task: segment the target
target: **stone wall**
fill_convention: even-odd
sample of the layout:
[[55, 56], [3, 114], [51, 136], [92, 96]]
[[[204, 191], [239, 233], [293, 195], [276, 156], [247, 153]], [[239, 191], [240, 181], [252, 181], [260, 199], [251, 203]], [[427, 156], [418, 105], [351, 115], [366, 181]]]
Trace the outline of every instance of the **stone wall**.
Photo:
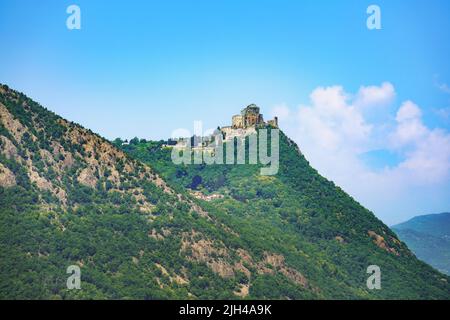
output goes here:
[[232, 127], [236, 128], [240, 128], [244, 127], [244, 121], [243, 116], [240, 115], [236, 115], [232, 117]]
[[244, 137], [257, 132], [255, 127], [243, 128], [236, 128], [228, 127], [224, 127], [220, 130], [225, 134], [225, 141], [233, 139], [235, 137]]

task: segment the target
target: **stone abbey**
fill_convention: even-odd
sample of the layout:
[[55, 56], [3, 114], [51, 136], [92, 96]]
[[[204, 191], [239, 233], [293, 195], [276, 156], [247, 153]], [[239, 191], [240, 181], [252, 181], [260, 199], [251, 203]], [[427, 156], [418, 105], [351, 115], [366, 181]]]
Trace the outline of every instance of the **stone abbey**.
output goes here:
[[[242, 110], [241, 114], [232, 116], [232, 124], [231, 129], [245, 129], [251, 127], [258, 127], [266, 125], [264, 121], [263, 116], [260, 112], [260, 108], [253, 103]], [[276, 128], [278, 128], [278, 120], [276, 116], [273, 120], [268, 120], [267, 124]]]
[[177, 143], [173, 147], [176, 149], [184, 149], [188, 147], [192, 148], [193, 151], [198, 151], [200, 150], [208, 152], [213, 152], [214, 148], [210, 145], [212, 141], [215, 141], [214, 135], [221, 132], [223, 141], [229, 141], [235, 138], [244, 138], [249, 135], [256, 134], [258, 128], [262, 128], [269, 126], [275, 129], [278, 129], [278, 118], [274, 116], [274, 119], [265, 122], [263, 116], [260, 112], [260, 108], [254, 104], [250, 104], [246, 108], [242, 109], [240, 115], [233, 115], [231, 126], [227, 126], [219, 127], [217, 131], [207, 136], [203, 136], [202, 132], [193, 134], [192, 138], [196, 139], [189, 139], [186, 137], [176, 139]]
[[[232, 126], [219, 127], [211, 134], [205, 136], [202, 132], [195, 133], [190, 137], [184, 137], [177, 139], [177, 143], [172, 148], [172, 152], [171, 157], [174, 164], [262, 164], [261, 175], [273, 175], [278, 172], [279, 158], [279, 138], [278, 121], [277, 117], [265, 122], [258, 106], [251, 104], [242, 110], [240, 115], [232, 116]], [[268, 132], [267, 127], [273, 127], [270, 131], [270, 143], [268, 140]], [[245, 137], [249, 137], [247, 142]]]
[[241, 110], [241, 114], [232, 116], [232, 122], [231, 126], [220, 127], [220, 130], [224, 136], [224, 140], [227, 141], [236, 137], [240, 137], [242, 138], [251, 134], [256, 133], [256, 128], [262, 128], [268, 125], [274, 128], [278, 129], [278, 118], [276, 117], [272, 120], [265, 122], [263, 116], [260, 112], [260, 108], [254, 104], [252, 104]]

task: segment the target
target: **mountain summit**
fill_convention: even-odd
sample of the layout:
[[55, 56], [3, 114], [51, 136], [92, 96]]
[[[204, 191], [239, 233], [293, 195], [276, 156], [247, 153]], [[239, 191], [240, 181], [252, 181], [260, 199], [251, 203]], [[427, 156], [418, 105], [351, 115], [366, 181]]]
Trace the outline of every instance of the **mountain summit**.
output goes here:
[[[0, 299], [226, 299], [237, 298], [260, 299], [450, 299], [450, 279], [416, 258], [388, 227], [338, 187], [318, 174], [309, 164], [293, 141], [280, 132], [280, 165], [278, 175], [261, 177], [258, 165], [175, 165], [171, 160], [169, 143], [133, 139], [130, 144], [122, 144], [119, 139], [112, 143], [84, 128], [61, 118], [20, 93], [0, 85]], [[377, 265], [381, 271], [381, 290], [367, 288], [368, 266]], [[80, 268], [80, 290], [67, 288], [67, 269], [72, 266]]]

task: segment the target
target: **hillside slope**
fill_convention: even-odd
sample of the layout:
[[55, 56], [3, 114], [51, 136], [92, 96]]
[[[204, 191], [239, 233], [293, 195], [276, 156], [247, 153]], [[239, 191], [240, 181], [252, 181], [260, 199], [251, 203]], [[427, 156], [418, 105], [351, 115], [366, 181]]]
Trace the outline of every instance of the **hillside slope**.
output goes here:
[[[309, 165], [293, 143], [283, 135], [281, 140], [282, 155], [280, 173], [277, 177], [260, 177], [255, 166], [218, 166], [176, 167], [170, 161], [170, 153], [158, 143], [145, 142], [130, 146], [124, 152], [101, 137], [48, 111], [22, 94], [1, 85], [0, 99], [0, 299], [55, 299], [178, 299], [279, 298], [283, 299], [322, 298], [397, 298], [448, 299], [450, 295], [449, 279], [415, 258], [388, 228], [336, 186], [320, 176]], [[382, 290], [371, 291], [366, 288], [366, 267], [375, 263], [382, 268]], [[66, 290], [66, 268], [77, 264], [81, 269], [81, 290]], [[211, 201], [202, 200], [207, 192], [224, 196]], [[198, 190], [195, 194], [187, 188], [194, 180]]]
[[[104, 139], [77, 125], [69, 122], [48, 111], [22, 94], [1, 85], [0, 93], [0, 298], [24, 298], [31, 299], [54, 298], [182, 298], [199, 296], [205, 293], [195, 284], [188, 288], [187, 284], [192, 275], [205, 269], [192, 267], [190, 261], [179, 252], [181, 247], [181, 235], [162, 243], [161, 238], [175, 232], [191, 234], [191, 225], [200, 216], [206, 217], [207, 213], [191, 200], [175, 192], [148, 166], [132, 159]], [[82, 273], [82, 291], [66, 291], [66, 268], [71, 265], [80, 265]], [[208, 283], [217, 293], [224, 284], [220, 277], [207, 270], [217, 281], [212, 280]], [[157, 226], [174, 223], [171, 230]]]
[[392, 227], [401, 240], [405, 242], [408, 246], [416, 255], [420, 259], [428, 263], [442, 272], [450, 275], [450, 213], [443, 213], [439, 214], [434, 214], [415, 217], [405, 222]]
[[[176, 166], [170, 161], [171, 150], [165, 147], [165, 141], [155, 142], [133, 139], [130, 144], [121, 146], [125, 151], [135, 158], [151, 164], [164, 178], [180, 192], [186, 192], [198, 198], [211, 214], [238, 233], [250, 252], [259, 255], [266, 250], [277, 252], [290, 265], [302, 274], [320, 298], [407, 298], [422, 299], [450, 297], [449, 279], [415, 258], [406, 246], [400, 242], [394, 233], [371, 213], [331, 182], [322, 177], [311, 167], [294, 142], [281, 133], [280, 150], [280, 170], [276, 176], [259, 176], [259, 166], [249, 165], [194, 165]], [[373, 264], [380, 266], [383, 274], [383, 290], [371, 291], [366, 288], [367, 267]], [[261, 290], [259, 278], [249, 280], [250, 292], [262, 290], [265, 297], [274, 297], [282, 295], [277, 286]], [[120, 140], [116, 140], [117, 146], [121, 145]]]

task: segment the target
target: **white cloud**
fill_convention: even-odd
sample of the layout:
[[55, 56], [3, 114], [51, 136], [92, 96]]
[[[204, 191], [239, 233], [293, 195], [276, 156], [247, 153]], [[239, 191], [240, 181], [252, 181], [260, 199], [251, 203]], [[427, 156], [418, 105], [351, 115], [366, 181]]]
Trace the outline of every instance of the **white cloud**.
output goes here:
[[406, 170], [410, 176], [409, 180], [415, 183], [429, 183], [438, 182], [448, 178], [450, 169], [450, 134], [440, 129], [431, 129], [425, 126], [422, 121], [422, 113], [419, 107], [411, 101], [406, 101], [402, 105], [397, 113], [396, 120], [398, 124], [396, 130], [392, 136], [393, 146], [406, 154], [406, 159], [398, 165], [398, 170]]
[[427, 134], [428, 130], [423, 124], [421, 119], [422, 113], [420, 109], [417, 105], [410, 101], [405, 101], [401, 106], [397, 113], [396, 117], [397, 125], [396, 130], [392, 136], [391, 139], [394, 146], [403, 146], [410, 143], [414, 143]]
[[393, 85], [389, 82], [385, 82], [380, 86], [362, 86], [359, 90], [356, 96], [354, 104], [360, 107], [377, 106], [381, 106], [386, 105], [392, 102], [395, 96], [395, 90]]
[[[361, 106], [376, 106], [381, 103], [388, 104], [394, 100], [395, 88], [387, 82], [378, 87], [373, 86], [363, 87], [354, 96], [348, 93], [340, 86], [320, 87], [311, 92], [309, 105], [300, 105], [297, 110], [286, 111], [283, 106], [282, 111], [290, 116], [280, 121], [281, 128], [299, 144], [300, 148], [312, 165], [322, 174], [342, 187], [364, 205], [371, 209], [387, 222], [400, 222], [391, 215], [399, 213], [391, 210], [412, 210], [408, 213], [402, 213], [409, 216], [420, 213], [430, 213], [432, 204], [423, 212], [413, 212], [419, 208], [412, 205], [420, 203], [423, 207], [428, 204], [420, 197], [432, 194], [441, 194], [443, 184], [450, 188], [449, 182], [450, 172], [450, 133], [441, 129], [431, 129], [424, 124], [422, 118], [422, 109], [411, 101], [403, 102], [391, 119], [396, 119], [389, 123], [372, 123], [365, 117]], [[382, 149], [397, 155], [402, 159], [397, 165], [387, 166], [381, 169], [368, 166], [360, 157], [364, 152]]]
[[311, 106], [301, 106], [298, 111], [299, 128], [302, 137], [308, 137], [308, 141], [314, 141], [315, 144], [323, 148], [337, 150], [344, 148], [355, 148], [359, 149], [362, 145], [360, 143], [366, 140], [371, 130], [371, 126], [365, 122], [360, 112], [354, 107], [348, 104], [349, 96], [340, 85], [326, 88], [320, 87], [314, 90], [310, 96]]
[[407, 159], [398, 165], [398, 170], [405, 170], [405, 174], [409, 174], [409, 181], [416, 184], [424, 184], [428, 185], [448, 180], [450, 168], [450, 135], [442, 130], [427, 130], [426, 135], [416, 141], [416, 145], [414, 149], [407, 154]]
[[411, 101], [408, 100], [403, 103], [397, 113], [396, 119], [398, 122], [402, 122], [414, 119], [420, 118], [422, 114], [420, 108], [415, 104]]

